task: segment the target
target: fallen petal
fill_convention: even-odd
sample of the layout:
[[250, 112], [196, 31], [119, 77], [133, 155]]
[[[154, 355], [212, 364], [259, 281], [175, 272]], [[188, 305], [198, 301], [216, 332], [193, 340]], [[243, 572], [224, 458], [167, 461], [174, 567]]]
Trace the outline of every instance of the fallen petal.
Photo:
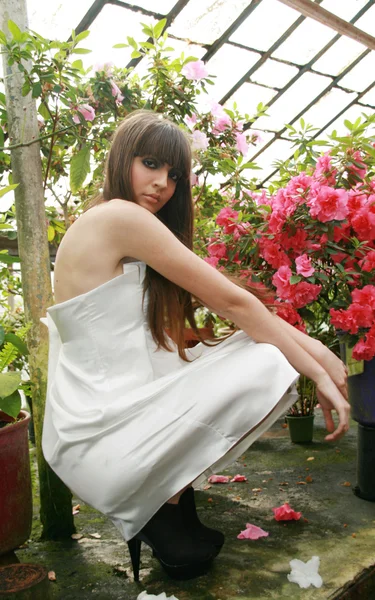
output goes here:
[[83, 535], [78, 533], [75, 533], [71, 535], [71, 538], [74, 540], [79, 540], [83, 538]]
[[246, 529], [240, 532], [240, 533], [237, 537], [237, 539], [247, 539], [256, 540], [260, 538], [261, 537], [266, 537], [270, 534], [269, 533], [258, 527], [249, 523], [246, 524]]
[[137, 600], [179, 600], [174, 595], [167, 597], [165, 591], [158, 595], [150, 594], [148, 594], [145, 590], [137, 596]]
[[243, 475], [237, 474], [229, 481], [232, 482], [243, 482], [247, 481], [247, 478]]
[[280, 521], [299, 520], [301, 517], [302, 513], [300, 512], [296, 512], [292, 509], [288, 503], [285, 503], [285, 504], [279, 507], [271, 509], [274, 511], [275, 520]]
[[56, 581], [56, 575], [54, 571], [49, 571], [48, 574], [48, 579], [51, 581]]
[[305, 589], [312, 585], [317, 588], [321, 588], [323, 581], [318, 572], [320, 563], [320, 558], [317, 556], [313, 556], [310, 560], [305, 563], [297, 558], [290, 561], [291, 573], [287, 575], [288, 580], [293, 583], [297, 583], [300, 587]]
[[225, 484], [229, 482], [230, 481], [230, 477], [229, 476], [219, 475], [213, 475], [208, 478], [208, 482], [213, 484], [218, 483], [223, 483]]
[[101, 535], [98, 533], [91, 533], [89, 534], [92, 538], [99, 539], [101, 538]]

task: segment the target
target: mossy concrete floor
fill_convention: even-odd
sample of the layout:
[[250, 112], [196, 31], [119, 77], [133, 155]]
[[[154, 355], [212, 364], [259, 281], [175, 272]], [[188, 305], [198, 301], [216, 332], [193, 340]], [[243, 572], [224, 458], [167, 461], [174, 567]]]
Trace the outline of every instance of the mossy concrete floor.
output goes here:
[[[84, 536], [78, 541], [58, 542], [40, 542], [39, 537], [38, 506], [34, 506], [35, 516], [32, 537], [27, 546], [16, 551], [19, 561], [39, 563], [56, 572], [56, 582], [52, 583], [54, 598], [64, 600], [135, 600], [142, 589], [155, 595], [165, 591], [168, 596], [173, 594], [180, 600], [208, 600], [267, 599], [314, 600], [340, 598], [370, 600], [375, 598], [375, 584], [364, 586], [350, 595], [345, 595], [342, 589], [365, 569], [369, 568], [371, 583], [375, 580], [375, 504], [355, 497], [352, 490], [356, 482], [356, 443], [357, 425], [353, 423], [350, 432], [336, 444], [325, 443], [322, 417], [318, 415], [315, 422], [314, 443], [305, 445], [291, 444], [288, 432], [280, 421], [250, 448], [248, 452], [224, 474], [245, 474], [249, 481], [243, 483], [217, 484], [197, 492], [198, 509], [202, 521], [225, 530], [226, 543], [207, 576], [186, 582], [174, 582], [167, 577], [147, 547], [143, 544], [141, 582], [137, 585], [132, 578], [129, 555], [125, 543], [110, 522], [88, 506], [83, 505], [75, 519], [77, 531]], [[320, 573], [324, 582], [321, 588], [302, 589], [288, 581], [289, 562], [293, 557], [308, 561], [315, 554], [321, 559]], [[272, 509], [286, 502], [303, 515], [300, 521], [283, 523], [275, 521]], [[238, 533], [245, 528], [245, 523], [252, 523], [269, 532], [269, 536], [255, 541], [237, 539]]]

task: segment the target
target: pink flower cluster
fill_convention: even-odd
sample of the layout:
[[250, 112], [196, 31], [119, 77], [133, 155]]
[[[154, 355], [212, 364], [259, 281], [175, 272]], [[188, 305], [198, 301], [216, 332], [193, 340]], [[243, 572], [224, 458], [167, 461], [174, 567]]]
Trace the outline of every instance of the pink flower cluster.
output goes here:
[[[219, 268], [227, 268], [251, 276], [249, 283], [260, 282], [275, 293], [274, 305], [278, 315], [301, 330], [305, 330], [303, 317], [311, 312], [304, 310], [310, 305], [324, 307], [326, 323], [348, 334], [354, 347], [353, 358], [368, 360], [375, 356], [375, 181], [366, 163], [372, 159], [362, 151], [349, 149], [346, 145], [339, 158], [326, 153], [318, 159], [315, 167], [290, 178], [287, 184], [270, 196], [263, 189], [259, 194], [246, 189], [238, 200], [228, 202], [229, 206], [220, 210], [215, 223], [221, 228], [209, 244], [207, 261]], [[253, 218], [242, 222], [242, 214], [251, 213]]]
[[368, 329], [364, 339], [359, 340], [353, 349], [352, 356], [357, 360], [370, 360], [375, 354], [375, 285], [367, 285], [361, 289], [357, 289], [352, 291], [351, 295], [353, 303], [345, 310], [341, 309], [338, 310], [330, 309], [331, 321], [338, 330], [345, 331], [355, 334], [362, 328]]

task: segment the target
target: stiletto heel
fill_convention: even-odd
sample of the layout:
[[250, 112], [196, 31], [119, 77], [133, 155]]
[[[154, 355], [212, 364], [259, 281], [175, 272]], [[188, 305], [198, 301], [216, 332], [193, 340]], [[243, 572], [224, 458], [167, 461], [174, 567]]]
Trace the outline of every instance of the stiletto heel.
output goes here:
[[182, 493], [178, 504], [181, 506], [182, 514], [185, 525], [195, 539], [211, 543], [215, 549], [215, 556], [218, 555], [224, 543], [225, 539], [224, 535], [221, 531], [205, 526], [200, 520], [196, 508], [194, 493], [194, 489], [191, 486]]
[[206, 573], [216, 552], [213, 545], [205, 541], [193, 539], [183, 522], [181, 509], [179, 505], [166, 503], [158, 510], [138, 534], [128, 542], [135, 581], [139, 581], [139, 574], [141, 542], [145, 543], [153, 550], [153, 555], [159, 562], [168, 575], [172, 578], [180, 580], [185, 580], [200, 576]]
[[141, 544], [141, 540], [136, 537], [134, 537], [127, 543], [131, 559], [134, 577], [134, 582], [139, 582], [139, 568], [140, 562]]

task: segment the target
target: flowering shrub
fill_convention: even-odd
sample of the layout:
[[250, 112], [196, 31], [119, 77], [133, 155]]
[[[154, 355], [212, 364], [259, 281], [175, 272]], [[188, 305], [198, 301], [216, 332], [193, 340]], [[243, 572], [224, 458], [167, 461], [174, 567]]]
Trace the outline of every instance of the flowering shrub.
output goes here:
[[305, 159], [285, 164], [281, 172], [281, 181], [269, 190], [258, 193], [244, 190], [241, 196], [232, 198], [226, 207], [220, 210], [216, 219], [217, 229], [207, 245], [207, 262], [218, 268], [224, 267], [259, 285], [265, 286], [274, 293], [276, 312], [284, 319], [298, 328], [320, 337], [327, 335], [333, 340], [335, 329], [345, 333], [343, 340], [354, 346], [352, 356], [358, 360], [375, 357], [375, 185], [374, 172], [375, 160], [374, 137], [368, 134], [375, 122], [375, 117], [366, 117], [353, 124], [345, 122], [351, 134], [341, 139], [334, 132], [330, 139], [330, 149], [321, 156], [310, 150], [305, 152]]

